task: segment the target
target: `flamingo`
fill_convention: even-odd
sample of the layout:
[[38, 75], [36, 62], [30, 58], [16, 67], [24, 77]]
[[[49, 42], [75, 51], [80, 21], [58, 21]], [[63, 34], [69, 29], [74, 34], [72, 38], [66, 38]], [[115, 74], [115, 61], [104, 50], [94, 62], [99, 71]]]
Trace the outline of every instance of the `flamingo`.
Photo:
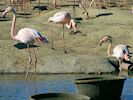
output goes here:
[[[32, 59], [31, 54], [30, 45], [33, 45], [34, 42], [44, 43], [48, 43], [47, 37], [46, 39], [45, 37], [41, 35], [41, 33], [34, 29], [28, 28], [23, 28], [18, 31], [18, 34], [16, 31], [16, 11], [14, 6], [10, 6], [3, 12], [3, 16], [4, 16], [9, 12], [13, 12], [13, 19], [11, 29], [11, 38], [15, 40], [17, 40], [27, 45], [29, 56], [29, 61], [28, 66], [26, 71], [26, 75], [25, 79], [27, 80], [28, 75], [30, 67], [31, 62], [32, 64]], [[34, 48], [32, 48], [35, 59], [35, 65], [34, 76], [36, 76], [36, 69], [37, 61], [37, 57], [35, 53], [34, 47], [32, 46]]]
[[[102, 0], [96, 1], [98, 0], [91, 0], [90, 5], [89, 3], [89, 7], [90, 9], [92, 5], [94, 2], [97, 7], [100, 6], [100, 8], [105, 9], [106, 9], [106, 8], [103, 3], [105, 2]], [[97, 5], [96, 2], [97, 2], [101, 3]]]
[[[112, 41], [111, 37], [112, 39], [112, 37], [108, 35], [104, 36], [100, 41], [100, 45], [101, 47], [102, 43], [109, 43], [107, 52], [110, 57], [116, 57], [118, 59], [119, 63], [120, 66], [123, 60], [128, 61], [129, 61], [131, 56], [128, 48], [131, 47], [126, 45], [120, 44], [115, 46], [113, 50], [113, 52], [111, 55]], [[120, 71], [121, 74], [121, 67], [119, 67]]]
[[53, 0], [52, 6], [53, 4], [54, 8], [59, 8], [59, 4], [60, 6], [59, 2], [60, 4], [59, 0]]
[[53, 36], [52, 32], [54, 28], [55, 23], [59, 23], [63, 25], [62, 30], [63, 28], [62, 34], [63, 34], [64, 48], [64, 52], [67, 53], [66, 49], [65, 48], [64, 34], [64, 26], [65, 24], [68, 29], [73, 28], [75, 33], [76, 31], [76, 24], [72, 18], [71, 20], [71, 16], [69, 12], [65, 11], [61, 11], [56, 13], [55, 14], [47, 20], [51, 21], [49, 22], [54, 22], [53, 27], [51, 31], [52, 41], [52, 49], [54, 49], [53, 44]]
[[87, 10], [85, 4], [86, 6], [86, 1], [82, 2], [84, 1], [79, 0], [79, 7], [81, 7], [84, 11], [84, 12], [86, 15], [86, 19], [89, 19], [89, 14]]

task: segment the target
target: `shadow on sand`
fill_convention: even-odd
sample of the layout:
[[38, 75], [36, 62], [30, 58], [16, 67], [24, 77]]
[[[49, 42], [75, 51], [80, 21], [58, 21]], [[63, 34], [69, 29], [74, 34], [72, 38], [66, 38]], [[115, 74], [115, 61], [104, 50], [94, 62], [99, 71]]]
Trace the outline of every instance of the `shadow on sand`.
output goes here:
[[21, 12], [17, 13], [19, 15], [27, 15], [25, 16], [33, 15], [31, 13]]
[[[115, 60], [108, 58], [108, 62], [117, 70], [115, 71], [119, 71], [119, 64], [118, 60]], [[128, 68], [128, 70], [133, 70], [133, 62], [129, 61], [122, 60], [124, 61], [122, 62], [128, 65], [129, 65]]]
[[[59, 5], [62, 7], [66, 7], [73, 6], [73, 4], [69, 4], [65, 5]], [[77, 7], [80, 5], [76, 4], [74, 5]]]
[[92, 19], [104, 16], [109, 16], [114, 14], [112, 13], [101, 13], [103, 14], [99, 14], [94, 17], [92, 17]]
[[12, 20], [12, 19], [0, 17], [0, 21], [8, 21]]
[[[16, 48], [21, 49], [26, 49], [27, 47], [27, 45], [23, 43], [18, 43], [14, 45]], [[33, 48], [39, 47], [41, 46], [34, 45], [30, 45], [30, 48], [35, 47]]]
[[49, 9], [48, 6], [35, 6], [34, 5], [33, 10], [37, 9], [41, 11], [48, 10]]
[[17, 12], [17, 17], [20, 18], [32, 18], [32, 14], [27, 12], [19, 12], [18, 14]]
[[113, 59], [107, 58], [109, 63], [115, 68], [118, 73], [119, 71], [119, 62], [118, 61]]

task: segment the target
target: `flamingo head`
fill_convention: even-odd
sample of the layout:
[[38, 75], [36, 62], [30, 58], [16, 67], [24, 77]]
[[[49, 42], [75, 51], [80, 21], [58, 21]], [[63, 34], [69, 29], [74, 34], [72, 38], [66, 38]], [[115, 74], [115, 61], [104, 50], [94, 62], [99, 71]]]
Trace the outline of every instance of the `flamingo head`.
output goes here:
[[3, 17], [5, 18], [6, 14], [9, 12], [14, 12], [12, 13], [16, 14], [16, 8], [14, 6], [10, 6], [6, 8], [3, 13]]
[[65, 24], [68, 29], [69, 29], [73, 28], [75, 33], [76, 29], [76, 25], [77, 25], [73, 19], [72, 19], [69, 21], [70, 22]]
[[127, 61], [131, 60], [130, 59], [130, 57], [126, 52], [123, 56], [123, 60], [124, 59]]
[[71, 26], [74, 30], [75, 32], [76, 30], [76, 25], [77, 25], [73, 19], [71, 19], [70, 22], [71, 22]]
[[109, 43], [107, 42], [111, 43], [113, 41], [111, 39], [112, 37], [108, 35], [104, 36], [100, 41], [100, 45], [101, 47], [102, 43]]
[[49, 17], [48, 21], [51, 22], [53, 22], [53, 17]]
[[49, 43], [48, 39], [46, 37], [42, 37], [41, 40], [42, 41], [45, 43]]

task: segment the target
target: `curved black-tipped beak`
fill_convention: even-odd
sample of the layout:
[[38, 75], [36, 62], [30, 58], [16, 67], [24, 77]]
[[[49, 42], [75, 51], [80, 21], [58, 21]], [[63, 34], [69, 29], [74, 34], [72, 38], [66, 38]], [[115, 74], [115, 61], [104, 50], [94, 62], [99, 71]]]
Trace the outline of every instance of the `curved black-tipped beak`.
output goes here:
[[100, 41], [100, 46], [102, 46], [103, 41]]
[[133, 48], [131, 46], [127, 46], [127, 48]]
[[45, 43], [49, 43], [48, 39], [44, 37], [42, 37], [43, 42]]
[[3, 13], [3, 18], [7, 17], [6, 16], [6, 13], [4, 11]]

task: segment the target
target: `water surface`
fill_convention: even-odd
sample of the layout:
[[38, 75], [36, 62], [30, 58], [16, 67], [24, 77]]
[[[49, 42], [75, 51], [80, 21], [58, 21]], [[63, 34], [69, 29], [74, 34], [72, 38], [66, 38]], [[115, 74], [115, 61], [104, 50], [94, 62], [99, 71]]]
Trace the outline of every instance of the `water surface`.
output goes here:
[[[73, 82], [73, 80], [78, 78], [90, 76], [91, 75], [79, 74], [58, 74], [48, 75], [50, 74], [42, 75], [37, 75], [36, 80], [37, 81], [35, 81], [33, 76], [31, 75], [29, 76], [28, 81], [25, 81], [25, 75], [19, 74], [3, 74], [1, 75], [0, 76], [0, 100], [28, 100], [29, 98], [29, 96], [31, 96], [35, 94], [50, 93], [61, 93], [59, 92], [66, 93], [71, 93], [76, 94], [78, 92], [76, 87]], [[122, 93], [121, 97], [122, 99], [125, 98], [125, 100], [133, 100], [133, 78], [127, 78], [124, 84]]]
[[74, 84], [73, 85], [73, 81], [76, 77], [83, 76], [81, 75], [77, 75], [61, 74], [45, 75], [37, 75], [36, 80], [36, 82], [33, 76], [29, 76], [28, 81], [25, 81], [24, 76], [25, 78], [25, 75], [17, 74], [9, 75], [11, 74], [7, 74], [5, 75], [0, 75], [0, 100], [28, 100], [29, 96], [31, 96], [35, 94], [50, 93], [55, 93], [53, 92], [61, 93], [59, 92], [68, 93], [77, 93], [77, 90]]

